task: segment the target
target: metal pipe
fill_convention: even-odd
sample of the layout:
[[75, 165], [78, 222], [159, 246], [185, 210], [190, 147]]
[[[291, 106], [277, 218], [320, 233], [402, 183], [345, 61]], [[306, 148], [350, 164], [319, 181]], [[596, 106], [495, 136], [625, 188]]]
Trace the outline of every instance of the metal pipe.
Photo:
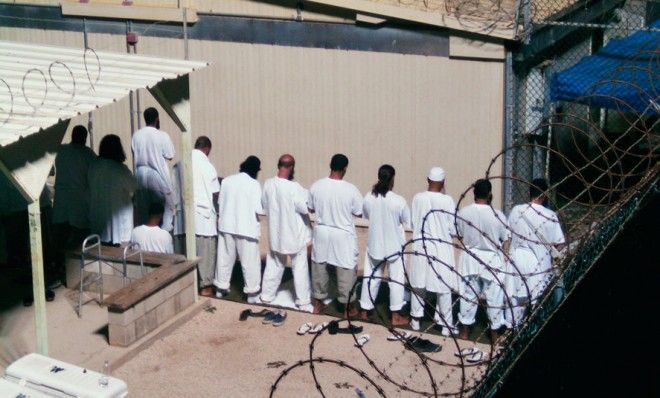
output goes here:
[[[88, 119], [87, 128], [89, 135], [90, 146], [94, 151], [94, 144], [93, 121], [93, 112], [89, 111], [88, 114]], [[85, 51], [89, 49], [88, 36], [87, 23], [87, 19], [83, 17], [83, 33], [84, 45]]]
[[[513, 98], [514, 96], [514, 81], [512, 52], [507, 48], [505, 62], [505, 66], [504, 111], [504, 130], [503, 145], [505, 149], [511, 148], [514, 140], [513, 123], [513, 114], [515, 110]], [[514, 204], [513, 197], [513, 158], [514, 154], [511, 150], [507, 150], [503, 160], [503, 173], [504, 177], [503, 188], [503, 207], [506, 212], [510, 211]]]

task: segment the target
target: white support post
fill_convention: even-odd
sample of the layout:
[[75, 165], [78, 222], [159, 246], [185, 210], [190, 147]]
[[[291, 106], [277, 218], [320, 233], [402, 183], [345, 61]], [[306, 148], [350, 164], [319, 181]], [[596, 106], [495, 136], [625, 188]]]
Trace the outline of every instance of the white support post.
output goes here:
[[[189, 93], [189, 79], [187, 75], [173, 80], [166, 80], [149, 89], [151, 93], [182, 132], [181, 141], [181, 154], [182, 174], [185, 229], [186, 239], [186, 255], [189, 260], [197, 257], [195, 234], [194, 216], [195, 212], [193, 196], [192, 145], [191, 120], [191, 111]], [[198, 292], [198, 280], [194, 277], [194, 289], [195, 301], [199, 301]]]
[[40, 204], [39, 198], [28, 204], [29, 230], [31, 249], [31, 255], [33, 286], [33, 292], [35, 312], [36, 345], [37, 349], [37, 353], [47, 356], [48, 352], [47, 320], [46, 315], [45, 284], [43, 251], [41, 221]]
[[[186, 255], [188, 259], [194, 259], [197, 255], [194, 219], [195, 209], [193, 195], [193, 182], [192, 159], [192, 135], [190, 131], [184, 131], [181, 138], [183, 175], [183, 191], [184, 211], [186, 242]], [[197, 294], [198, 290], [198, 279], [194, 277], [195, 302], [199, 299]]]

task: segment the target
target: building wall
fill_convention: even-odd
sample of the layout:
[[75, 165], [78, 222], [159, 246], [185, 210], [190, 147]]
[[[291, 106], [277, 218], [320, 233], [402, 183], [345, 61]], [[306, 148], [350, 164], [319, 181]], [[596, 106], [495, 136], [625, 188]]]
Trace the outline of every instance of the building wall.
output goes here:
[[[362, 192], [367, 192], [375, 181], [377, 169], [382, 163], [390, 163], [398, 170], [395, 189], [410, 201], [415, 193], [425, 189], [426, 172], [432, 165], [442, 165], [448, 172], [447, 191], [457, 199], [475, 179], [484, 176], [491, 159], [502, 149], [503, 64], [499, 62], [412, 55], [213, 41], [190, 40], [190, 59], [209, 61], [211, 66], [191, 75], [192, 118], [193, 136], [208, 135], [214, 143], [211, 159], [222, 177], [236, 172], [240, 161], [252, 153], [262, 159], [261, 181], [274, 174], [276, 161], [281, 153], [289, 152], [297, 158], [297, 179], [305, 186], [328, 174], [328, 164], [332, 153], [343, 152], [351, 159], [346, 179], [355, 183]], [[130, 117], [127, 99], [94, 112], [93, 121], [97, 146], [101, 135], [118, 133], [127, 146], [130, 139]], [[71, 46], [83, 46], [82, 33], [13, 28], [0, 28], [0, 39]], [[141, 36], [137, 51], [142, 54], [183, 58], [183, 40]], [[124, 35], [89, 34], [89, 45], [97, 50], [126, 51]], [[163, 115], [162, 127], [170, 133], [179, 149], [178, 129]], [[140, 92], [141, 110], [156, 103], [147, 92]], [[494, 184], [498, 206], [501, 195], [500, 184]], [[501, 165], [495, 164], [492, 175], [501, 175]], [[86, 116], [82, 115], [71, 124], [86, 123]]]

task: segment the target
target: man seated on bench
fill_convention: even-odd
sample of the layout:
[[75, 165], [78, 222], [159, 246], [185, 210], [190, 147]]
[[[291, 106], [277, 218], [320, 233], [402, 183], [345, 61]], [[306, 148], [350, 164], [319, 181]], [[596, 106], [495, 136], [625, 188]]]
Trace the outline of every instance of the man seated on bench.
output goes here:
[[132, 230], [131, 237], [131, 243], [135, 243], [139, 244], [141, 250], [169, 254], [174, 252], [173, 247], [173, 240], [170, 233], [161, 228], [164, 211], [164, 206], [160, 203], [152, 203], [149, 208], [149, 214], [146, 224], [136, 227]]

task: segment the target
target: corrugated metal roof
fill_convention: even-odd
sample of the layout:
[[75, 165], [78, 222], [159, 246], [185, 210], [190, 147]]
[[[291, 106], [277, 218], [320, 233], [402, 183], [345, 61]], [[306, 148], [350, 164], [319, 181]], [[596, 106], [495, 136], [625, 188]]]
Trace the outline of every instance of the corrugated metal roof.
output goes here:
[[0, 147], [5, 146], [19, 139], [49, 127], [59, 122], [121, 99], [132, 90], [151, 87], [163, 80], [176, 78], [207, 66], [205, 62], [190, 61], [97, 51], [91, 49], [60, 47], [0, 41]]

